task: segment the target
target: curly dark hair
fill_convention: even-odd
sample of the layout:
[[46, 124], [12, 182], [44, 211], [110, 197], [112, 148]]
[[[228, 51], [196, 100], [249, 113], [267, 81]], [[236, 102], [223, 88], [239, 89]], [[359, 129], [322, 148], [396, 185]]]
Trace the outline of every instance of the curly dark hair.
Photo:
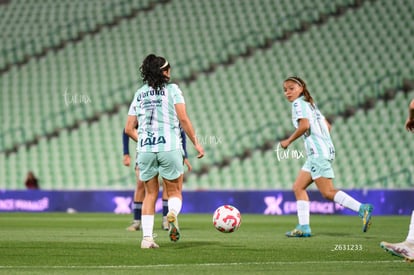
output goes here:
[[149, 54], [144, 60], [140, 68], [141, 76], [144, 83], [146, 83], [154, 89], [158, 90], [162, 88], [169, 82], [169, 77], [164, 76], [163, 72], [169, 69], [170, 65], [167, 60], [163, 57], [153, 54]]

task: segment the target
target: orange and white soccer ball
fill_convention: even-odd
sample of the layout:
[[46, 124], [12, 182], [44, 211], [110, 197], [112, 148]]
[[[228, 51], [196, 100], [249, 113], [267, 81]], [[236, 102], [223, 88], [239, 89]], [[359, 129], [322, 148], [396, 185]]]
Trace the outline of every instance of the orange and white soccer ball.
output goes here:
[[216, 209], [213, 215], [213, 224], [216, 229], [221, 232], [226, 233], [230, 233], [235, 231], [240, 227], [241, 221], [241, 215], [239, 211], [236, 207], [229, 205], [222, 205]]

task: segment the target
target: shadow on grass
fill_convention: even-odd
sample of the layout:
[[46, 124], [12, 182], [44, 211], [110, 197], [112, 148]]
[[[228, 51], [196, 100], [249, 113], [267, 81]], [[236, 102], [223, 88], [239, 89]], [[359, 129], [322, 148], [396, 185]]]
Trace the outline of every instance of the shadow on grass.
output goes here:
[[338, 232], [322, 232], [324, 233], [319, 233], [312, 235], [312, 239], [314, 237], [322, 237], [326, 236], [333, 237], [339, 237], [352, 236], [355, 234], [341, 232], [337, 233]]
[[220, 249], [244, 249], [244, 246], [237, 244], [225, 243], [218, 241], [187, 241], [183, 240], [182, 242], [181, 240], [176, 243], [171, 242], [167, 244], [167, 243], [163, 244], [163, 247], [169, 246], [169, 247], [173, 246], [176, 249], [191, 249], [198, 248], [207, 247], [214, 250], [215, 248]]

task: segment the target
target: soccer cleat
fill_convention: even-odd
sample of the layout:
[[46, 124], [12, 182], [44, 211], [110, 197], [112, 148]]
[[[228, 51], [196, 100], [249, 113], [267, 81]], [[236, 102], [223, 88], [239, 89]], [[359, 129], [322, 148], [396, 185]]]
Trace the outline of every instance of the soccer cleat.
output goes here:
[[141, 227], [141, 222], [140, 220], [136, 220], [132, 222], [131, 225], [126, 228], [127, 231], [139, 231]]
[[359, 212], [359, 216], [362, 218], [363, 224], [362, 230], [363, 232], [367, 232], [371, 224], [371, 219], [373, 208], [374, 207], [370, 204], [362, 204], [360, 207]]
[[154, 239], [151, 237], [144, 237], [142, 241], [141, 242], [141, 247], [142, 249], [159, 248], [159, 245], [155, 243]]
[[384, 242], [384, 241], [380, 243], [381, 248], [390, 253], [393, 255], [403, 258], [408, 262], [414, 262], [414, 243], [413, 243], [406, 241], [399, 243], [392, 243]]
[[178, 225], [178, 221], [176, 216], [174, 213], [170, 212], [167, 215], [167, 220], [169, 224], [169, 234], [170, 240], [175, 242], [179, 240], [180, 238], [180, 233]]
[[163, 216], [162, 219], [162, 223], [161, 228], [164, 230], [168, 231], [169, 229], [169, 223], [167, 219], [167, 216]]
[[311, 237], [311, 229], [309, 225], [300, 225], [298, 224], [294, 230], [286, 232], [285, 235], [288, 237]]

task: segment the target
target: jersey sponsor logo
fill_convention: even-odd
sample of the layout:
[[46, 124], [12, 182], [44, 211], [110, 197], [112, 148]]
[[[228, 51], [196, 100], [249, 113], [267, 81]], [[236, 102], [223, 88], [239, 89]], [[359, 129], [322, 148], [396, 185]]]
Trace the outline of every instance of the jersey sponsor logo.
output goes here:
[[156, 137], [154, 136], [152, 137], [148, 137], [144, 139], [141, 140], [140, 145], [142, 147], [147, 146], [151, 146], [161, 144], [165, 144], [166, 142], [165, 137], [163, 136]]
[[149, 100], [143, 101], [142, 106], [143, 109], [152, 109], [156, 107], [161, 107], [162, 105], [162, 100], [160, 99], [156, 99], [158, 100]]
[[152, 90], [145, 91], [141, 93], [137, 96], [137, 101], [140, 101], [145, 98], [149, 96], [159, 95], [164, 96], [165, 96], [165, 91], [164, 89], [160, 90], [154, 90], [150, 89]]

